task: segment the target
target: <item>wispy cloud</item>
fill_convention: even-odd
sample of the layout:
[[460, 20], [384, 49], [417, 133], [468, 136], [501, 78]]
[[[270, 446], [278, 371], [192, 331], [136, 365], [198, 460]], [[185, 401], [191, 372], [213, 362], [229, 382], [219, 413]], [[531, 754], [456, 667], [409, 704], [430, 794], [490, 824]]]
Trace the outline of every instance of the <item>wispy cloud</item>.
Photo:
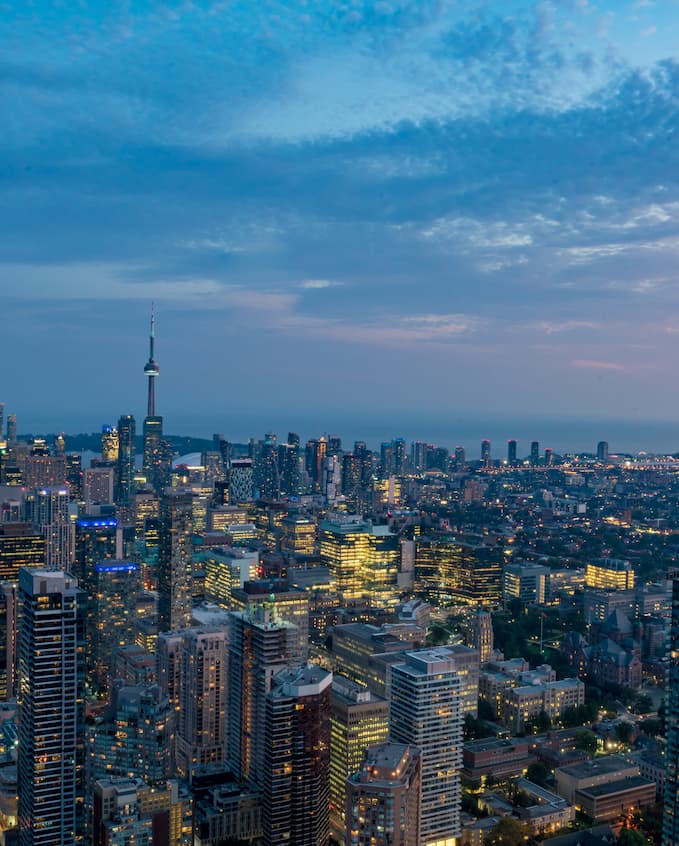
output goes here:
[[625, 365], [615, 362], [584, 359], [575, 359], [572, 363], [575, 368], [608, 371], [620, 371], [625, 370]]

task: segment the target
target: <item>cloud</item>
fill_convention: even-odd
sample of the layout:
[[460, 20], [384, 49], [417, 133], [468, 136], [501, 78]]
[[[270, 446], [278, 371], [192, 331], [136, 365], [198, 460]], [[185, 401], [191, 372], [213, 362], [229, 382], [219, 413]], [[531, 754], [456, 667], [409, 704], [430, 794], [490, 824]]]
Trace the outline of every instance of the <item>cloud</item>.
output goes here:
[[609, 371], [620, 371], [625, 370], [625, 366], [620, 363], [604, 361], [584, 359], [577, 359], [572, 362], [573, 367], [585, 369]]
[[342, 283], [336, 281], [324, 279], [307, 279], [300, 283], [301, 288], [309, 290], [320, 290], [340, 286]]

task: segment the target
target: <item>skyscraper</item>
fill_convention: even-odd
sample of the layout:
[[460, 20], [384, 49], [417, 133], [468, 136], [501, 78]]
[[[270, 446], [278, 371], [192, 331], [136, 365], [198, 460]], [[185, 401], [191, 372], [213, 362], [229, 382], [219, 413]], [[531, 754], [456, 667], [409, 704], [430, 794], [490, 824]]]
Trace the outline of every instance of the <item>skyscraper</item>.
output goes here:
[[539, 458], [540, 452], [539, 441], [532, 441], [530, 451], [530, 462], [532, 466], [537, 466], [539, 463]]
[[345, 846], [420, 846], [421, 753], [416, 747], [393, 743], [385, 743], [367, 749], [362, 767], [348, 779], [347, 786]]
[[136, 421], [132, 415], [124, 415], [119, 418], [118, 425], [118, 438], [119, 442], [118, 461], [118, 476], [116, 500], [119, 504], [129, 505], [134, 488], [135, 463], [136, 451]]
[[367, 747], [386, 741], [388, 736], [388, 702], [378, 697], [352, 680], [334, 675], [331, 694], [330, 784], [330, 822], [335, 837], [340, 840], [344, 834], [347, 778], [360, 770]]
[[76, 785], [80, 707], [82, 700], [80, 664], [77, 582], [61, 571], [21, 569], [19, 576], [22, 617], [20, 633], [20, 735], [18, 769], [19, 806], [18, 810], [19, 846], [69, 846], [76, 843]]
[[72, 570], [74, 558], [74, 549], [75, 527], [71, 520], [69, 505], [70, 501], [69, 487], [38, 488], [26, 497], [26, 516], [45, 540], [45, 552], [44, 567], [48, 570]]
[[507, 458], [509, 465], [514, 466], [517, 461], [517, 442], [514, 438], [508, 441], [507, 454]]
[[262, 795], [262, 818], [264, 841], [268, 846], [327, 846], [329, 839], [329, 794], [330, 724], [329, 711], [332, 674], [318, 665], [310, 664], [300, 668], [284, 670], [274, 678], [272, 689], [266, 699], [265, 726], [265, 755]]
[[421, 797], [421, 825], [419, 846], [453, 846], [460, 835], [460, 816], [461, 802], [460, 771], [462, 764], [462, 715], [459, 677], [454, 658], [444, 650], [430, 649], [407, 653], [403, 664], [394, 664], [391, 669], [390, 713], [390, 741], [416, 746], [421, 750], [422, 762]]
[[277, 620], [271, 607], [256, 604], [246, 611], [233, 613], [229, 641], [229, 683], [228, 688], [229, 758], [232, 771], [241, 781], [260, 786], [265, 772], [264, 721], [266, 696], [270, 692], [273, 676], [288, 665], [297, 640], [296, 626], [281, 620]]
[[192, 553], [193, 525], [192, 494], [167, 490], [161, 499], [160, 504], [159, 531], [159, 547], [157, 577], [158, 601], [158, 622], [159, 632], [189, 627], [191, 621], [192, 597]]
[[106, 424], [102, 426], [101, 443], [101, 447], [102, 461], [109, 462], [118, 462], [119, 446], [118, 430], [114, 427]]
[[481, 462], [484, 467], [489, 467], [491, 463], [491, 444], [488, 439], [484, 439], [481, 444]]
[[600, 441], [597, 445], [597, 459], [599, 462], [606, 463], [608, 460], [609, 451], [609, 447], [608, 442], [604, 441]]
[[15, 446], [17, 442], [17, 419], [15, 414], [9, 414], [7, 417], [7, 442], [9, 447]]
[[477, 608], [471, 618], [467, 631], [467, 645], [477, 650], [479, 654], [480, 663], [486, 663], [492, 659], [494, 643], [494, 635], [492, 623], [492, 617], [489, 611], [484, 610]]
[[227, 643], [225, 631], [214, 628], [198, 629], [192, 628], [183, 632], [181, 657], [179, 722], [177, 736], [177, 763], [180, 774], [190, 779], [194, 768], [212, 763], [219, 763], [224, 760], [226, 749], [226, 719]]

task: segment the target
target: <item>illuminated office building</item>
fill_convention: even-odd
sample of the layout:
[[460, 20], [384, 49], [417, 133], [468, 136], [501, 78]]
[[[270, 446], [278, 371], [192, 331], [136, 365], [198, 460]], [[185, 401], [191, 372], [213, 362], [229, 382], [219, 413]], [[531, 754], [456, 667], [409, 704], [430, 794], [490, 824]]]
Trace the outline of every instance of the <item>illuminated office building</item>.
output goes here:
[[461, 541], [452, 536], [442, 535], [420, 536], [416, 541], [415, 588], [436, 605], [451, 605], [455, 604], [496, 606], [500, 601], [502, 589], [502, 548], [495, 546]]
[[320, 493], [323, 479], [323, 461], [327, 454], [327, 448], [328, 444], [325, 436], [318, 439], [311, 439], [307, 442], [305, 450], [305, 468], [311, 480], [314, 493]]
[[329, 568], [335, 584], [335, 588], [342, 604], [351, 604], [362, 598], [364, 593], [364, 580], [371, 550], [371, 525], [355, 515], [336, 515], [321, 522], [320, 527], [320, 555], [322, 563]]
[[460, 771], [462, 764], [462, 730], [463, 722], [460, 691], [460, 680], [454, 659], [444, 650], [430, 649], [407, 653], [404, 662], [391, 667], [390, 714], [390, 741], [418, 747], [421, 753], [421, 824], [419, 846], [455, 846], [461, 832], [460, 820], [461, 800]]
[[122, 531], [119, 527], [117, 519], [110, 517], [102, 517], [94, 515], [83, 515], [75, 520], [75, 561], [74, 574], [82, 587], [92, 579], [95, 563], [109, 559], [120, 558], [122, 554]]
[[103, 461], [115, 463], [118, 461], [119, 451], [119, 443], [118, 430], [114, 427], [110, 425], [102, 425], [101, 442], [101, 455]]
[[345, 846], [420, 846], [421, 764], [421, 752], [416, 747], [393, 743], [384, 743], [368, 748], [360, 769], [351, 775], [347, 783]]
[[251, 502], [253, 498], [254, 481], [253, 476], [253, 460], [249, 458], [231, 459], [229, 471], [229, 497], [232, 504]]
[[593, 562], [587, 563], [585, 571], [585, 587], [607, 590], [632, 590], [635, 586], [635, 573], [631, 563], [626, 560], [607, 558]]
[[227, 609], [233, 608], [232, 592], [244, 586], [246, 582], [258, 579], [259, 563], [259, 553], [253, 550], [224, 548], [218, 548], [199, 553], [199, 559], [205, 574], [205, 596], [208, 601], [213, 602]]
[[192, 552], [193, 530], [192, 494], [172, 491], [167, 491], [160, 500], [159, 537], [159, 548], [157, 574], [159, 632], [189, 627], [191, 621], [192, 593]]
[[36, 531], [31, 523], [17, 522], [0, 523], [0, 581], [7, 581], [16, 582], [18, 578], [19, 567], [30, 567], [45, 566], [45, 539], [43, 535]]
[[118, 422], [118, 430], [119, 448], [117, 468], [118, 470], [116, 502], [122, 505], [126, 505], [130, 503], [135, 486], [134, 482], [136, 463], [136, 421], [132, 415], [123, 415]]
[[19, 574], [21, 611], [19, 676], [20, 710], [18, 776], [18, 822], [20, 846], [73, 846], [76, 841], [76, 783], [80, 757], [79, 740], [82, 730], [81, 647], [79, 643], [80, 627], [78, 620], [78, 589], [75, 579], [58, 570], [22, 569]]
[[374, 695], [367, 689], [348, 679], [335, 675], [332, 684], [330, 708], [331, 719], [330, 758], [330, 821], [332, 832], [340, 840], [344, 833], [347, 778], [360, 770], [367, 747], [386, 741], [388, 736], [388, 702]]
[[330, 691], [333, 675], [314, 663], [300, 668], [284, 670], [274, 678], [271, 692], [266, 696], [264, 725], [265, 747], [262, 793], [262, 823], [264, 842], [269, 846], [328, 846], [329, 835]]
[[316, 547], [316, 535], [318, 527], [315, 521], [307, 517], [296, 514], [292, 514], [285, 517], [281, 522], [281, 551], [301, 556], [314, 556]]

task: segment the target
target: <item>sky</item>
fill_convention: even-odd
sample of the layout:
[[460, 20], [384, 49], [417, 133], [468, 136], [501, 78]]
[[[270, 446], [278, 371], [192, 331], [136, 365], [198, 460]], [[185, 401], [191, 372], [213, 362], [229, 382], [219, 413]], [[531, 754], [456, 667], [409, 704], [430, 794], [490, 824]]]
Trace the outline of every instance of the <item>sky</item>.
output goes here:
[[3, 352], [0, 398], [24, 430], [90, 430], [125, 413], [144, 415], [148, 320], [152, 301], [157, 313], [158, 405], [169, 431], [201, 434], [283, 422], [381, 419], [398, 432], [399, 420], [526, 419], [676, 421], [679, 447], [679, 143], [679, 1], [365, 0], [225, 0], [17, 1], [0, 3], [0, 347]]

